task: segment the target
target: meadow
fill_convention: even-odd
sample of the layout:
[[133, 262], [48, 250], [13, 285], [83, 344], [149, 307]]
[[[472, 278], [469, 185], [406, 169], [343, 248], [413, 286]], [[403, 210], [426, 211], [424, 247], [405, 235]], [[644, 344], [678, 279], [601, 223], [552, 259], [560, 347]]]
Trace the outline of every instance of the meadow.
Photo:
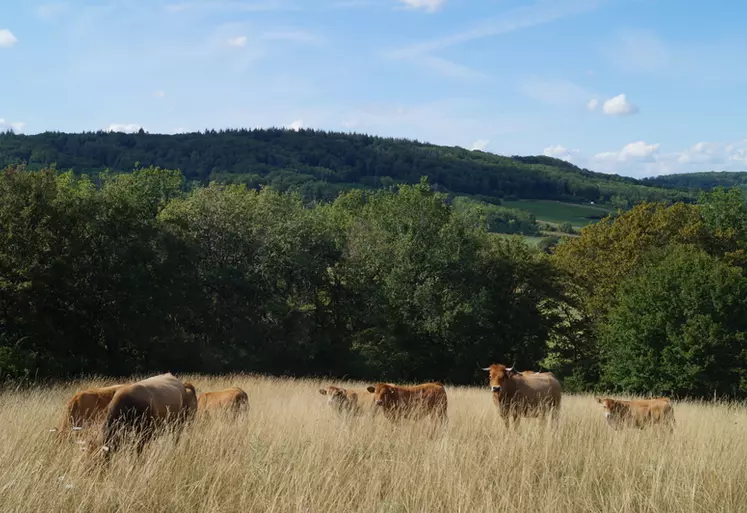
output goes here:
[[609, 214], [614, 214], [615, 210], [608, 206], [602, 205], [578, 204], [568, 203], [551, 200], [516, 200], [514, 201], [503, 201], [502, 205], [509, 208], [521, 209], [529, 212], [535, 215], [537, 221], [546, 222], [552, 224], [560, 224], [568, 222], [575, 228], [580, 228], [595, 222]]
[[416, 422], [394, 426], [382, 417], [342, 418], [330, 408], [317, 389], [338, 382], [241, 376], [179, 376], [204, 392], [238, 385], [248, 392], [251, 409], [237, 418], [226, 416], [198, 420], [188, 426], [177, 442], [170, 434], [153, 441], [139, 458], [127, 451], [117, 455], [106, 470], [99, 467], [74, 443], [58, 443], [48, 429], [58, 425], [66, 400], [79, 388], [112, 383], [110, 379], [20, 391], [4, 391], [0, 397], [0, 507], [3, 512], [117, 511], [232, 512], [378, 512], [497, 512], [502, 511], [563, 512], [731, 512], [747, 510], [747, 408], [735, 404], [674, 402], [677, 425], [674, 435], [658, 429], [614, 431], [606, 425], [599, 406], [590, 395], [565, 395], [557, 427], [526, 418], [516, 430], [507, 430], [497, 415], [487, 388], [449, 387], [449, 425], [443, 433], [433, 437]]

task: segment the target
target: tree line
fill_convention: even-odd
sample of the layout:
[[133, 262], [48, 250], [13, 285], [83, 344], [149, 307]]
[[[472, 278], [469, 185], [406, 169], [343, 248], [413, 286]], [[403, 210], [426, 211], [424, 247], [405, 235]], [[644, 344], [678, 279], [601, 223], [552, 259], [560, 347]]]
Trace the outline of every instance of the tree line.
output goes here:
[[102, 173], [94, 180], [75, 173], [8, 167], [0, 180], [0, 373], [7, 378], [42, 376], [60, 378], [94, 373], [117, 376], [158, 371], [217, 373], [235, 371], [396, 381], [438, 380], [464, 384], [485, 380], [478, 367], [501, 361], [522, 368], [553, 370], [568, 390], [613, 389], [626, 392], [745, 396], [747, 281], [744, 276], [747, 245], [747, 213], [739, 191], [720, 189], [702, 196], [698, 203], [645, 203], [595, 224], [546, 252], [528, 246], [520, 237], [502, 237], [488, 232], [488, 212], [456, 205], [426, 180], [379, 190], [350, 190], [328, 203], [306, 204], [300, 193], [236, 184], [191, 185], [180, 172], [148, 167], [129, 173]]
[[445, 147], [408, 140], [315, 130], [274, 129], [214, 130], [174, 135], [150, 134], [142, 130], [133, 134], [106, 132], [67, 133], [49, 132], [32, 135], [21, 135], [8, 132], [0, 134], [0, 167], [24, 164], [33, 170], [55, 165], [62, 170], [72, 170], [94, 177], [102, 171], [129, 172], [136, 164], [181, 170], [188, 182], [196, 181], [205, 186], [211, 181], [245, 184], [251, 188], [268, 185], [279, 191], [298, 192], [305, 202], [334, 200], [339, 193], [354, 188], [376, 189], [402, 183], [416, 185], [422, 176], [427, 176], [432, 186], [451, 195], [476, 196], [477, 200], [496, 203], [503, 199], [547, 199], [585, 203], [592, 201], [625, 208], [644, 201], [695, 201], [695, 196], [686, 191], [654, 186], [630, 178], [593, 172], [552, 157], [508, 157], [456, 147]]

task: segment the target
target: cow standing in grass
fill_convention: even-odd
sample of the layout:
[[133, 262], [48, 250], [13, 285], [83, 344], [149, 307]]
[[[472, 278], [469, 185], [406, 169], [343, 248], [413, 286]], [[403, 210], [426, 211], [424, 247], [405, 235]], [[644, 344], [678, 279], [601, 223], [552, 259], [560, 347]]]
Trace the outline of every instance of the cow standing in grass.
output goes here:
[[615, 429], [619, 429], [623, 427], [635, 427], [640, 429], [657, 424], [664, 425], [672, 432], [675, 424], [674, 411], [670, 400], [665, 397], [642, 400], [620, 400], [596, 397], [596, 401], [603, 406], [605, 417], [609, 425]]
[[553, 422], [557, 421], [561, 402], [562, 388], [559, 382], [551, 372], [531, 372], [521, 373], [513, 368], [500, 364], [493, 364], [481, 370], [489, 372], [489, 384], [492, 395], [492, 399], [505, 423], [508, 428], [510, 419], [514, 420], [514, 426], [518, 425], [520, 417], [537, 417], [544, 418], [549, 411]]
[[327, 396], [327, 403], [340, 414], [348, 414], [356, 416], [366, 413], [371, 413], [374, 405], [374, 398], [368, 390], [364, 389], [353, 389], [330, 386], [325, 389], [319, 389], [319, 394]]
[[198, 401], [198, 412], [227, 411], [237, 414], [248, 409], [248, 395], [244, 390], [238, 387], [233, 387], [224, 390], [207, 392], [200, 394]]
[[447, 410], [448, 404], [446, 391], [441, 383], [436, 382], [410, 386], [400, 386], [392, 384], [380, 383], [366, 388], [373, 396], [375, 411], [382, 411], [387, 418], [394, 421], [404, 417], [418, 419], [429, 416], [443, 422], [447, 421]]
[[52, 432], [59, 432], [60, 435], [69, 435], [71, 431], [76, 431], [88, 427], [92, 424], [103, 420], [104, 415], [115, 393], [125, 385], [121, 384], [111, 386], [90, 388], [76, 393], [67, 403], [64, 416], [60, 424], [60, 427], [51, 429]]
[[121, 446], [125, 434], [133, 434], [138, 437], [137, 452], [140, 453], [148, 440], [154, 436], [156, 430], [172, 425], [179, 433], [185, 422], [193, 417], [197, 409], [196, 391], [193, 385], [182, 382], [170, 373], [166, 373], [123, 386], [115, 394], [109, 406], [103, 428], [103, 450], [107, 457]]

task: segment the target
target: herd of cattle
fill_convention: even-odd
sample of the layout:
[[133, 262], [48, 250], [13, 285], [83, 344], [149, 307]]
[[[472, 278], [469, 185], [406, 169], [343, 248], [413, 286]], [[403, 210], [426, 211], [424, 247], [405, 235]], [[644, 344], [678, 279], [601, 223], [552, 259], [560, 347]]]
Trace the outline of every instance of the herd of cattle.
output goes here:
[[[106, 458], [120, 447], [127, 436], [135, 435], [138, 454], [159, 429], [166, 427], [173, 428], [178, 435], [185, 424], [197, 415], [218, 411], [240, 412], [248, 408], [248, 397], [245, 391], [237, 387], [199, 394], [191, 383], [181, 381], [169, 372], [135, 382], [85, 390], [74, 395], [67, 405], [62, 426], [51, 430], [66, 435], [100, 422], [101, 443], [97, 446], [86, 444], [88, 450], [101, 451]], [[415, 420], [428, 417], [445, 424], [447, 420], [448, 399], [442, 383], [434, 382], [411, 386], [401, 386], [388, 383], [378, 383], [365, 389], [351, 389], [332, 386], [318, 390], [339, 413], [353, 415], [381, 413], [392, 422], [407, 417]], [[481, 370], [489, 372], [489, 385], [493, 402], [508, 428], [510, 419], [516, 426], [520, 417], [545, 417], [548, 413], [554, 423], [558, 420], [562, 391], [560, 383], [551, 372], [518, 371], [500, 364], [494, 364]], [[675, 421], [672, 405], [668, 398], [629, 401], [606, 398], [595, 398], [601, 404], [608, 423], [616, 429], [626, 426], [642, 428], [648, 425], [661, 424], [673, 430]]]

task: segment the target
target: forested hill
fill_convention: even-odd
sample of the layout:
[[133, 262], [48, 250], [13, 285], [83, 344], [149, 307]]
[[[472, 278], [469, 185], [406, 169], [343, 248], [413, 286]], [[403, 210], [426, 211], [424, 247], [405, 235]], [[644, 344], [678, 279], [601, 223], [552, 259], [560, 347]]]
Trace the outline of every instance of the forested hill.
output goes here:
[[743, 188], [747, 187], [747, 172], [705, 172], [665, 175], [641, 180], [642, 183], [655, 187], [662, 187], [675, 189], [692, 190], [710, 190], [716, 187], [721, 186], [727, 187], [738, 186]]
[[181, 170], [187, 179], [205, 183], [211, 180], [251, 185], [268, 184], [280, 190], [298, 190], [306, 199], [333, 199], [340, 190], [362, 187], [377, 188], [397, 183], [417, 183], [424, 174], [437, 189], [455, 194], [510, 199], [549, 199], [574, 202], [601, 202], [623, 207], [645, 200], [693, 200], [691, 193], [665, 188], [653, 187], [630, 178], [591, 172], [561, 160], [542, 156], [524, 157], [506, 157], [484, 152], [421, 143], [417, 141], [313, 130], [258, 129], [254, 130], [221, 130], [172, 135], [150, 134], [143, 131], [133, 134], [103, 132], [71, 133], [49, 132], [34, 135], [0, 134], [0, 167], [23, 163], [33, 170], [54, 164], [60, 169], [72, 169], [79, 173], [95, 174], [108, 168], [113, 171], [130, 172], [136, 164]]

